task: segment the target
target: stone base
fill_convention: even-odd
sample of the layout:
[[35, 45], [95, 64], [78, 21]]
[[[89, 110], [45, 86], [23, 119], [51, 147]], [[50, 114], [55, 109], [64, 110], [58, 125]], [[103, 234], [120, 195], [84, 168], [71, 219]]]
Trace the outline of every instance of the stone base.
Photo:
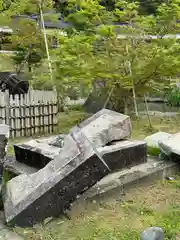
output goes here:
[[124, 141], [119, 141], [115, 142], [108, 146], [103, 147], [99, 149], [98, 149], [104, 160], [111, 170], [111, 171], [115, 171], [120, 170], [125, 168], [129, 168], [136, 165], [147, 162], [147, 147], [146, 142], [142, 141], [132, 140], [122, 140]]
[[14, 145], [15, 156], [17, 161], [21, 163], [23, 163], [29, 166], [38, 168], [39, 169], [43, 168], [45, 166], [52, 160], [51, 158], [46, 156], [39, 152], [35, 152], [33, 148], [33, 147], [30, 146], [25, 144], [17, 144], [19, 145]]

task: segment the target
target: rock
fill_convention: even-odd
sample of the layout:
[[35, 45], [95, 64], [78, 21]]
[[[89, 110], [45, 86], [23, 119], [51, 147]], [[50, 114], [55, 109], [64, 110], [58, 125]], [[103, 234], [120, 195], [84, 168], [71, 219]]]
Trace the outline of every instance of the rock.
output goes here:
[[112, 171], [116, 171], [124, 168], [128, 168], [139, 164], [147, 162], [147, 146], [145, 141], [129, 140], [126, 140], [122, 141], [117, 141], [108, 146], [103, 147], [98, 149], [99, 152], [108, 166]]
[[176, 158], [180, 159], [180, 149], [179, 145], [180, 139], [180, 132], [178, 133], [174, 134], [173, 133], [170, 137], [159, 141], [159, 146], [162, 152], [168, 156], [172, 157], [173, 160], [173, 157]]
[[160, 132], [160, 131], [156, 133], [149, 136], [145, 138], [145, 140], [147, 143], [148, 147], [159, 148], [159, 141], [169, 138], [172, 134], [171, 134], [164, 132]]
[[162, 228], [158, 227], [151, 227], [147, 229], [142, 232], [140, 239], [143, 240], [164, 240], [164, 232]]
[[115, 140], [122, 140], [127, 138], [130, 137], [132, 130], [131, 121], [129, 116], [122, 114], [106, 109], [102, 109], [102, 110], [95, 114], [91, 117], [81, 123], [79, 126], [82, 130], [82, 131], [85, 135], [96, 147], [96, 148], [105, 146], [106, 144], [111, 142]]
[[27, 175], [24, 174], [14, 178], [7, 183], [6, 190], [4, 197], [4, 207], [6, 222], [13, 225], [26, 226], [31, 226], [49, 217], [53, 217], [63, 213], [65, 209], [69, 207], [72, 202], [76, 200], [76, 197], [84, 192], [109, 173], [109, 171], [105, 164], [96, 156], [91, 146], [80, 129], [73, 129], [73, 131], [64, 138], [64, 146], [58, 154], [54, 156], [54, 160], [50, 161], [44, 168], [33, 174]]

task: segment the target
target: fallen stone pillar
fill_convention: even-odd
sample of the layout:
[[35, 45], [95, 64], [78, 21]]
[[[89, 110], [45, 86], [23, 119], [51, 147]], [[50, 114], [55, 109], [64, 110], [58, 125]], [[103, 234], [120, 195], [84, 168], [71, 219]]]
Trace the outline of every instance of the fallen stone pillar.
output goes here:
[[96, 156], [92, 147], [79, 129], [78, 129], [65, 137], [63, 147], [58, 155], [42, 169], [36, 173], [29, 175], [21, 175], [10, 180], [7, 184], [6, 189], [6, 193], [4, 196], [4, 210], [7, 223], [22, 226], [31, 226], [51, 216], [56, 216], [63, 213], [64, 210], [69, 207], [72, 202], [76, 200], [77, 197], [91, 187], [97, 182], [109, 173], [107, 166]]

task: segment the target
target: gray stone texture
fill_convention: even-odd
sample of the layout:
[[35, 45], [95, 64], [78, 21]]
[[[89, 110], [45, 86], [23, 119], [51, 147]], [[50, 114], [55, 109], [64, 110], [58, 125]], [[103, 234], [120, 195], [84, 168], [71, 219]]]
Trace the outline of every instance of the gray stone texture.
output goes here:
[[140, 240], [164, 240], [165, 236], [163, 229], [159, 227], [151, 227], [146, 229], [141, 233]]
[[168, 156], [172, 157], [173, 158], [178, 158], [176, 159], [180, 160], [180, 146], [179, 148], [180, 140], [180, 132], [179, 132], [175, 134], [172, 134], [170, 137], [163, 140], [159, 141], [159, 146], [162, 152]]
[[147, 143], [148, 147], [157, 148], [159, 148], [159, 141], [162, 141], [167, 139], [171, 136], [173, 135], [165, 132], [158, 132], [156, 133], [155, 133], [145, 138], [145, 140]]
[[31, 140], [24, 144], [16, 144], [15, 143], [14, 148], [16, 159], [18, 162], [26, 164], [26, 165], [40, 169], [42, 168], [53, 159], [55, 155], [59, 154], [61, 145], [60, 144], [60, 136], [61, 138], [63, 137], [64, 139], [64, 135], [60, 135], [58, 136], [50, 137], [48, 138]]
[[109, 173], [107, 168], [99, 158], [95, 155], [93, 150], [89, 143], [79, 129], [75, 131], [65, 137], [64, 142], [64, 146], [58, 155], [42, 169], [36, 173], [29, 175], [21, 175], [11, 180], [7, 183], [6, 192], [4, 199], [4, 205], [5, 215], [7, 223], [23, 226], [30, 226], [50, 216], [56, 216], [62, 213], [76, 199], [79, 194], [81, 194], [92, 186], [103, 177]]
[[[130, 117], [107, 109], [103, 109], [83, 122], [78, 126], [80, 127], [82, 132], [96, 148], [104, 146], [110, 142], [116, 140], [121, 140], [130, 137], [132, 129]], [[24, 144], [18, 144], [14, 145], [14, 148], [17, 161], [21, 162], [33, 167], [40, 169], [42, 168], [59, 154], [64, 143], [64, 139], [65, 135], [60, 135], [52, 139], [52, 138], [41, 140], [43, 141], [37, 140], [32, 140]]]
[[105, 146], [106, 144], [111, 142], [115, 140], [122, 140], [127, 138], [131, 136], [132, 129], [130, 117], [126, 115], [122, 114], [106, 109], [102, 109], [102, 110], [95, 114], [91, 117], [81, 123], [79, 126], [88, 139], [96, 146], [96, 148]]
[[111, 145], [103, 147], [98, 149], [99, 152], [110, 169], [113, 171], [121, 170], [122, 169], [131, 167], [139, 164], [147, 162], [147, 146], [145, 141], [131, 140], [124, 140], [122, 141], [117, 141], [112, 143]]
[[[145, 144], [135, 142], [115, 143], [111, 143], [114, 141], [128, 138], [131, 134], [131, 122], [128, 116], [105, 109], [103, 109], [93, 116], [81, 123], [79, 127], [73, 128], [68, 135], [64, 136], [62, 140], [57, 139], [42, 141], [32, 141], [26, 144], [15, 146], [16, 156], [18, 161], [27, 164], [32, 167], [41, 168], [38, 172], [30, 174], [23, 174], [10, 180], [7, 184], [4, 199], [4, 205], [5, 215], [7, 223], [23, 226], [31, 226], [43, 220], [48, 217], [56, 216], [63, 213], [78, 196], [95, 184], [110, 172], [110, 169], [123, 168], [126, 164], [129, 166], [133, 163], [129, 159], [131, 155], [131, 148], [136, 147], [136, 151], [140, 146], [141, 161], [144, 161]], [[108, 143], [113, 146], [103, 148]], [[111, 160], [110, 153], [113, 153], [113, 160]], [[118, 150], [121, 155], [118, 155]]]

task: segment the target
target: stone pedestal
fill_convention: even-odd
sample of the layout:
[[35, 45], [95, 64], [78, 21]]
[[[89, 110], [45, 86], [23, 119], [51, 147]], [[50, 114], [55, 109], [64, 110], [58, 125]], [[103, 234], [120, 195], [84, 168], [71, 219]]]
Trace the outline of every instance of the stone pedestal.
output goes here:
[[108, 146], [103, 147], [98, 149], [104, 160], [108, 166], [111, 170], [112, 171], [117, 171], [122, 169], [129, 168], [136, 165], [147, 162], [147, 146], [145, 141], [131, 140], [124, 140], [122, 141], [117, 141]]

